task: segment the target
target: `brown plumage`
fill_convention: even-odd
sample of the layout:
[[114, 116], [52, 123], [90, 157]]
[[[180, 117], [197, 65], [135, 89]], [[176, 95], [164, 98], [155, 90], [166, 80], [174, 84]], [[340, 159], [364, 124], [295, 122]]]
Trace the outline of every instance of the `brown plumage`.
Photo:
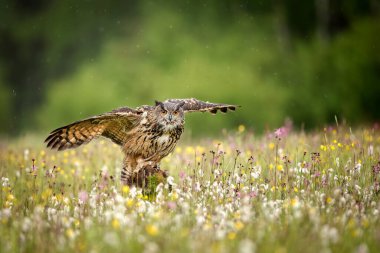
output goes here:
[[156, 106], [142, 106], [135, 109], [124, 107], [96, 116], [76, 122], [52, 131], [45, 141], [50, 148], [60, 150], [77, 147], [90, 141], [95, 138], [102, 136], [106, 137], [122, 147], [125, 155], [121, 178], [122, 182], [129, 185], [134, 184], [140, 185], [137, 179], [141, 178], [142, 170], [151, 174], [155, 169], [160, 175], [167, 176], [158, 167], [160, 160], [172, 152], [184, 129], [184, 113], [189, 112], [210, 112], [214, 114], [218, 111], [225, 113], [229, 110], [235, 110], [239, 106], [234, 105], [222, 104], [205, 102], [192, 98], [190, 99], [170, 99], [163, 102], [156, 102]]

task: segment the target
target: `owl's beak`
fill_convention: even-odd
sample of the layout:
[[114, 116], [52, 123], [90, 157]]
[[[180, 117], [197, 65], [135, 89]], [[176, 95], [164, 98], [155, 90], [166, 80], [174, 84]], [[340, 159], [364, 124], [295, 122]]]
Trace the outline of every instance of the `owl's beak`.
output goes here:
[[168, 117], [170, 122], [171, 120], [172, 122], [172, 115], [170, 113]]

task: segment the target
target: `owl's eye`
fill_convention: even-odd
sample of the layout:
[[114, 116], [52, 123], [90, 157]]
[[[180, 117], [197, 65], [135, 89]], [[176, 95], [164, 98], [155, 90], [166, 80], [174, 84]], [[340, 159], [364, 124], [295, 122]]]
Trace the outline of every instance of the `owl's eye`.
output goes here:
[[178, 111], [175, 111], [171, 114], [175, 115], [178, 115]]
[[167, 111], [165, 110], [161, 110], [161, 114], [165, 115], [166, 113], [167, 115]]

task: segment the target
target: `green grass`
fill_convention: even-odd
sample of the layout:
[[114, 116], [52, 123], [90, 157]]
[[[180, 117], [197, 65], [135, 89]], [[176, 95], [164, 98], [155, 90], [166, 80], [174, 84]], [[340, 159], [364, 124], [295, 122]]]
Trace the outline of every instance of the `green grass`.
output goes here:
[[103, 139], [77, 149], [60, 152], [45, 150], [40, 142], [44, 138], [29, 138], [0, 145], [0, 170], [1, 183], [0, 204], [0, 252], [267, 252], [377, 252], [380, 248], [379, 200], [380, 140], [379, 129], [366, 128], [354, 130], [343, 126], [329, 128], [309, 134], [297, 132], [277, 131], [281, 138], [273, 133], [257, 137], [240, 126], [239, 131], [221, 135], [218, 140], [204, 139], [187, 143], [181, 142], [173, 153], [162, 161], [161, 168], [169, 170], [172, 177], [172, 191], [167, 183], [158, 185], [154, 194], [146, 195], [141, 190], [120, 185], [119, 178], [122, 154], [118, 147]]

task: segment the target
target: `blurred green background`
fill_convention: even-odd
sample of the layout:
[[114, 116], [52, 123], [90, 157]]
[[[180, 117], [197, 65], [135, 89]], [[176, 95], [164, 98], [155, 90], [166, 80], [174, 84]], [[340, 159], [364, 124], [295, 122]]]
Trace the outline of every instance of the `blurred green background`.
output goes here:
[[320, 0], [308, 1], [286, 0], [239, 1], [235, 0], [185, 1], [95, 1], [1, 0], [0, 8], [0, 136], [15, 136], [29, 131], [43, 133], [76, 120], [111, 110], [121, 106], [135, 106], [153, 103], [154, 99], [193, 97], [205, 100], [243, 105], [240, 110], [233, 114], [212, 116], [195, 114], [186, 118], [190, 126], [186, 129], [196, 134], [208, 134], [222, 127], [231, 128], [243, 124], [257, 132], [281, 126], [286, 118], [290, 118], [297, 128], [313, 129], [335, 121], [335, 115], [340, 119], [346, 119], [350, 125], [364, 124], [380, 120], [380, 3], [376, 0]]

